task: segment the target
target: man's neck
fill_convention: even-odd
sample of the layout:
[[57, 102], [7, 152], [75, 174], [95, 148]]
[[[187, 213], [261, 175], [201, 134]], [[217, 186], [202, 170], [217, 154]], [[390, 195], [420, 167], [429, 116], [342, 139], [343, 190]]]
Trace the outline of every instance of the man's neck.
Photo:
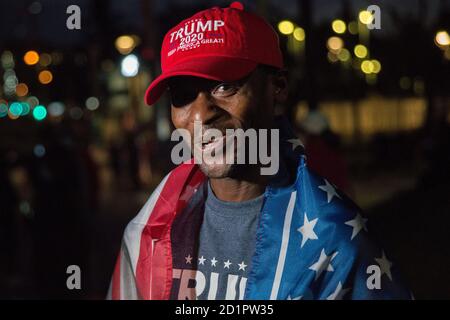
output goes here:
[[259, 196], [264, 193], [267, 183], [262, 178], [261, 181], [256, 181], [240, 180], [232, 178], [226, 178], [219, 178], [221, 179], [210, 178], [210, 183], [212, 190], [217, 198], [223, 201], [236, 202], [240, 202], [250, 200], [255, 198]]

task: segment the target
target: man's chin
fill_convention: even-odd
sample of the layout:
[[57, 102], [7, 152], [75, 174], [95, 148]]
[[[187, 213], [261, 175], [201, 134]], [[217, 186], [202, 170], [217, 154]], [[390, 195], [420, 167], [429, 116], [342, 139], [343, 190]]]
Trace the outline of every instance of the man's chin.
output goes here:
[[218, 179], [223, 178], [230, 177], [232, 171], [232, 167], [234, 167], [230, 164], [207, 164], [203, 163], [199, 165], [202, 172], [209, 178]]

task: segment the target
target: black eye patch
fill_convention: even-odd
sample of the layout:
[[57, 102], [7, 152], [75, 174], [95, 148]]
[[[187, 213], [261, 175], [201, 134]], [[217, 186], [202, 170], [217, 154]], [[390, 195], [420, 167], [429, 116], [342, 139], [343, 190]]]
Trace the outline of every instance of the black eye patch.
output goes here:
[[174, 107], [182, 107], [194, 101], [200, 92], [204, 91], [209, 92], [216, 86], [221, 82], [205, 79], [194, 77], [180, 76], [178, 77], [170, 78], [168, 84], [168, 89], [171, 102]]

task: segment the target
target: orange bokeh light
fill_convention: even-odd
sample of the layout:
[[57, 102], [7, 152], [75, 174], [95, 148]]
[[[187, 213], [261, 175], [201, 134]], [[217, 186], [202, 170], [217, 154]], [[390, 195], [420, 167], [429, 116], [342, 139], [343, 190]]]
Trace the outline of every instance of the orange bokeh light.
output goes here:
[[35, 51], [31, 50], [31, 51], [26, 52], [23, 59], [24, 59], [24, 62], [28, 65], [34, 65], [38, 63], [39, 61], [39, 54]]
[[44, 84], [48, 84], [53, 80], [53, 76], [51, 72], [47, 70], [44, 70], [40, 72], [38, 76], [39, 80], [40, 83]]
[[29, 90], [27, 85], [24, 83], [19, 83], [16, 87], [16, 95], [20, 97], [23, 97], [27, 95]]

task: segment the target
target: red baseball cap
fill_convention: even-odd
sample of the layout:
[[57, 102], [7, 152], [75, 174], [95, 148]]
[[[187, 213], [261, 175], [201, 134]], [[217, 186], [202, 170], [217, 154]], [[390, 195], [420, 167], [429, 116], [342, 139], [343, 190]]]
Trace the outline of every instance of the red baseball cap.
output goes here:
[[162, 73], [150, 84], [145, 94], [145, 102], [150, 105], [154, 104], [166, 90], [168, 78], [175, 76], [193, 76], [220, 81], [235, 81], [244, 77], [254, 70], [259, 63], [280, 68], [284, 66], [277, 33], [264, 19], [254, 14], [244, 11], [242, 3], [234, 2], [227, 8], [215, 7], [202, 11], [183, 21], [169, 31], [164, 38], [161, 51], [161, 65]]

